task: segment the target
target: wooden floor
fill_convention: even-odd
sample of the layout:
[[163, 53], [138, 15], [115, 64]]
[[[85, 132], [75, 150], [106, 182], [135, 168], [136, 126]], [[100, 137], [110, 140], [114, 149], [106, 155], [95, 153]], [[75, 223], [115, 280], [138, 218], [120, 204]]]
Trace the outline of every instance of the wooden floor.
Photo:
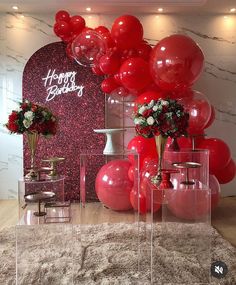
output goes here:
[[[212, 214], [212, 225], [232, 244], [236, 247], [236, 197], [226, 197], [222, 198], [218, 207]], [[134, 218], [133, 214], [129, 213], [123, 213], [112, 211], [103, 207], [101, 207], [99, 203], [93, 203], [88, 206], [83, 213], [82, 219], [84, 223], [95, 224], [101, 222], [133, 222]], [[18, 205], [16, 200], [0, 200], [0, 230], [5, 227], [11, 226], [16, 224], [18, 220]], [[79, 204], [73, 204], [72, 207], [73, 219], [73, 223], [79, 223]]]

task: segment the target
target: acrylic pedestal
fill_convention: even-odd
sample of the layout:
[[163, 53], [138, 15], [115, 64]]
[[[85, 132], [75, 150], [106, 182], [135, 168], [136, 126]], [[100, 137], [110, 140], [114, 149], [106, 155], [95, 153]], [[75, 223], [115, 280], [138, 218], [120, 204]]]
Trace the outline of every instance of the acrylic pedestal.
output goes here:
[[[130, 152], [123, 152], [123, 153], [112, 155], [106, 155], [98, 153], [80, 155], [80, 204], [81, 210], [80, 214], [81, 246], [87, 250], [87, 256], [89, 253], [92, 257], [89, 264], [83, 263], [84, 269], [89, 272], [90, 268], [95, 268], [104, 272], [102, 281], [99, 279], [96, 284], [139, 284], [139, 225], [139, 217], [138, 212], [134, 211], [130, 202], [130, 193], [132, 189], [139, 191], [139, 184], [138, 180], [139, 174], [138, 159], [138, 155]], [[131, 166], [128, 157], [136, 169], [132, 182], [127, 174]], [[91, 277], [88, 276], [83, 280], [84, 284], [92, 284]], [[92, 165], [97, 165], [96, 172], [92, 166]], [[83, 262], [80, 255], [77, 260]], [[112, 282], [110, 278], [114, 278]]]
[[[23, 179], [19, 180], [18, 184], [19, 208], [19, 222], [16, 228], [16, 285], [31, 284], [57, 284], [63, 279], [64, 284], [73, 284], [73, 276], [72, 272], [73, 264], [73, 258], [71, 254], [73, 246], [73, 230], [72, 225], [67, 223], [47, 224], [45, 222], [45, 216], [38, 217], [33, 214], [37, 209], [37, 203], [26, 203], [24, 198], [25, 194], [34, 193], [38, 193], [41, 191], [55, 192], [55, 201], [60, 202], [64, 202], [64, 176], [54, 180], [34, 181], [26, 181]], [[63, 271], [65, 267], [67, 274]], [[43, 204], [42, 202], [42, 209], [44, 212]]]
[[[165, 189], [162, 192], [162, 209], [161, 218], [162, 222], [158, 225], [156, 214], [153, 212], [152, 241], [152, 258], [151, 262], [152, 268], [152, 274], [151, 278], [153, 284], [205, 284], [210, 284], [211, 252], [211, 235], [212, 233], [210, 224], [211, 220], [211, 192], [208, 185], [209, 166], [208, 168], [209, 158], [208, 151], [204, 150], [186, 150], [182, 151], [165, 153], [165, 168], [173, 168], [180, 171], [172, 175], [172, 180], [173, 188]], [[160, 267], [164, 265], [164, 272], [160, 272]]]

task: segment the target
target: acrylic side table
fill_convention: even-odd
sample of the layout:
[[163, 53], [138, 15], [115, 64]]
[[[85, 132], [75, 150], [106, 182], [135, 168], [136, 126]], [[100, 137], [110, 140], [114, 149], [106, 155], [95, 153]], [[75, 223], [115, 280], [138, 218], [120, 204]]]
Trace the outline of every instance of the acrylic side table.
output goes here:
[[[45, 211], [49, 215], [55, 214], [54, 210], [61, 215], [62, 207], [59, 207], [59, 213], [56, 208], [44, 209], [44, 203], [56, 201], [59, 204], [64, 205], [64, 176], [61, 176], [56, 179], [51, 180], [31, 181], [20, 179], [18, 183], [19, 211], [19, 221], [15, 228], [16, 240], [16, 285], [31, 284], [57, 284], [58, 280], [62, 280], [63, 284], [73, 284], [73, 257], [71, 256], [73, 241], [73, 226], [69, 223], [46, 224], [45, 215], [34, 215], [35, 212], [43, 213]], [[49, 193], [53, 198], [44, 200], [44, 193]], [[53, 268], [57, 274], [51, 274], [47, 268]], [[68, 273], [64, 275], [63, 268], [67, 268]], [[38, 212], [40, 202], [41, 209]], [[37, 280], [35, 280], [35, 274], [37, 274]], [[35, 198], [33, 202], [30, 199]], [[66, 210], [68, 213], [68, 206]]]

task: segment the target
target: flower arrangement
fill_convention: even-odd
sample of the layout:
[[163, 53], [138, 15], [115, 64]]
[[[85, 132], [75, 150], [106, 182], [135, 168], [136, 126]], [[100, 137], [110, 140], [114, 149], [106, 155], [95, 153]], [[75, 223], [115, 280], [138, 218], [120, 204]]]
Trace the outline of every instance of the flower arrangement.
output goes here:
[[136, 131], [139, 134], [147, 138], [160, 135], [165, 138], [169, 137], [174, 138], [180, 137], [182, 135], [187, 135], [187, 133], [189, 114], [185, 112], [183, 106], [175, 100], [171, 99], [161, 99], [157, 100], [152, 100], [147, 104], [138, 105], [137, 111], [134, 116], [134, 120]]
[[35, 133], [40, 134], [46, 137], [56, 134], [58, 122], [57, 118], [52, 113], [48, 108], [31, 102], [26, 100], [19, 104], [20, 106], [18, 110], [13, 110], [9, 116], [8, 121], [6, 125], [7, 129], [12, 133], [22, 134], [25, 133]]

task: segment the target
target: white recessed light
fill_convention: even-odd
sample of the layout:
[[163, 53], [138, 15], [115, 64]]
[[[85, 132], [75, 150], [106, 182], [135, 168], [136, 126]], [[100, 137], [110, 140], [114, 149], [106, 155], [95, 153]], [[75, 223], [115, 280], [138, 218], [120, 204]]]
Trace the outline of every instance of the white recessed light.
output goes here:
[[86, 10], [88, 12], [92, 11], [91, 10], [91, 7], [87, 7]]
[[13, 11], [14, 10], [18, 10], [18, 7], [16, 6], [12, 6]]
[[231, 8], [230, 11], [231, 13], [236, 12], [236, 8]]
[[158, 12], [163, 12], [163, 8], [158, 8]]

